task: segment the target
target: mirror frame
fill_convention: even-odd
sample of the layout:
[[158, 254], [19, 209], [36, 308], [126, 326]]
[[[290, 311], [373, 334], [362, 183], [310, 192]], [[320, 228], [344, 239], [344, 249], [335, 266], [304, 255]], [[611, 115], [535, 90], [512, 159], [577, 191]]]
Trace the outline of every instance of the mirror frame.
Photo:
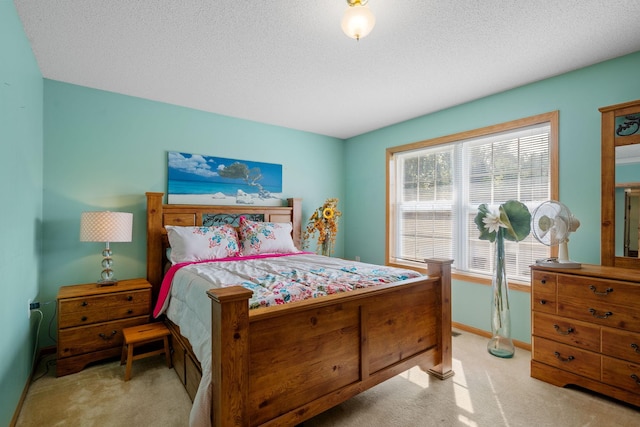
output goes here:
[[601, 176], [602, 180], [601, 189], [601, 265], [640, 269], [640, 258], [620, 257], [615, 255], [615, 191], [616, 187], [615, 176], [615, 150], [616, 146], [635, 144], [640, 144], [640, 134], [615, 138], [615, 119], [619, 116], [640, 113], [640, 100], [628, 102], [599, 108], [601, 115]]

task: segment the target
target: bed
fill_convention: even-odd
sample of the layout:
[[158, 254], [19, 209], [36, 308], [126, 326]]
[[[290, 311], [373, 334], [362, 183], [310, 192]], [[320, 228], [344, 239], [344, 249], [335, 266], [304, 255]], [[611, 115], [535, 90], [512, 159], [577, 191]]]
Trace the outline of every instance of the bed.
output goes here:
[[[441, 380], [453, 376], [451, 346], [451, 260], [427, 260], [429, 275], [285, 304], [248, 309], [253, 292], [240, 285], [204, 290], [198, 304], [210, 304], [211, 323], [206, 335], [211, 357], [198, 361], [198, 343], [194, 346], [182, 333], [180, 324], [164, 319], [172, 333], [172, 355], [175, 369], [195, 403], [203, 398], [208, 400], [211, 426], [259, 426], [296, 425], [416, 365]], [[154, 301], [162, 294], [161, 285], [166, 272], [168, 239], [166, 226], [200, 226], [218, 216], [250, 216], [258, 221], [274, 223], [291, 223], [293, 242], [299, 247], [301, 235], [301, 199], [288, 199], [288, 206], [233, 206], [163, 204], [163, 193], [147, 193], [147, 278], [152, 285]]]

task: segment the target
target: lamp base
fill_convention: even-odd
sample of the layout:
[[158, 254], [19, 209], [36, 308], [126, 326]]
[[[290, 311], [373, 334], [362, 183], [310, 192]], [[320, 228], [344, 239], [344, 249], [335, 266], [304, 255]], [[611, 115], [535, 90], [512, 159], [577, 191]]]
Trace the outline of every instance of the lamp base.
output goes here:
[[117, 285], [118, 281], [119, 280], [113, 279], [109, 279], [111, 280], [100, 280], [96, 282], [96, 283], [98, 287], [109, 286], [113, 286]]

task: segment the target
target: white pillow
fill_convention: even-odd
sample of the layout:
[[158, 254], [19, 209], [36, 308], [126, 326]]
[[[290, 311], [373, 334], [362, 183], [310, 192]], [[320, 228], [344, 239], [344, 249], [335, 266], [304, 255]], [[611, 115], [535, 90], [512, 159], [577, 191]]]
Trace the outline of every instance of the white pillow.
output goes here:
[[235, 228], [230, 225], [223, 225], [221, 226], [204, 227], [192, 226], [187, 227], [177, 226], [165, 226], [171, 248], [170, 255], [170, 260], [173, 264], [187, 262], [210, 260], [221, 258], [234, 257], [239, 255], [239, 250], [238, 237]]
[[300, 252], [295, 246], [292, 239], [292, 223], [255, 222], [241, 216], [239, 227], [240, 246], [242, 255], [246, 256], [270, 253], [296, 253]]

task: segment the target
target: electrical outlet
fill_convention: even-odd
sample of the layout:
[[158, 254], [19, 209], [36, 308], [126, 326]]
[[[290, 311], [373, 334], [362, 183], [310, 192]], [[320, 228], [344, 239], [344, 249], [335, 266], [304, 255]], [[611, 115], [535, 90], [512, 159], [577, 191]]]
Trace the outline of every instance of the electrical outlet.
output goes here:
[[35, 302], [31, 299], [28, 299], [28, 316], [30, 319], [32, 311], [40, 308], [40, 304], [39, 302]]
[[355, 256], [355, 260], [356, 262], [360, 262], [360, 256]]

